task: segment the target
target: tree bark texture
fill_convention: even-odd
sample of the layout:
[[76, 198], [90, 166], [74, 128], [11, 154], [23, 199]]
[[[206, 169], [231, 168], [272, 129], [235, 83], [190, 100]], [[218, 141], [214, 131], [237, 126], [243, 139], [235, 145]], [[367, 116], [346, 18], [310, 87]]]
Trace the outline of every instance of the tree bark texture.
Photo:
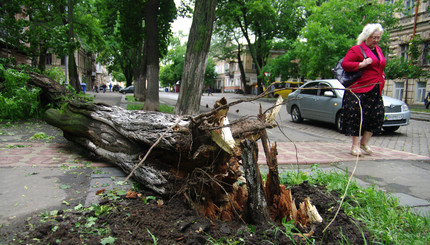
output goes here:
[[77, 67], [74, 54], [75, 48], [74, 25], [73, 27], [74, 22], [73, 13], [74, 1], [72, 0], [68, 0], [68, 22], [69, 28], [68, 35], [69, 47], [68, 62], [68, 66], [69, 82], [71, 86], [75, 88], [76, 92], [80, 92], [81, 90], [80, 82], [78, 76]]
[[147, 42], [146, 38], [145, 41], [140, 40], [142, 41], [138, 46], [136, 54], [137, 58], [136, 63], [136, 69], [134, 69], [134, 95], [136, 100], [139, 101], [145, 101], [146, 97], [146, 65], [146, 61], [147, 57], [146, 50], [143, 43], [142, 42]]
[[246, 180], [248, 191], [248, 206], [249, 210], [248, 213], [253, 214], [249, 217], [251, 222], [255, 224], [264, 224], [269, 222], [270, 218], [267, 206], [266, 197], [263, 186], [263, 182], [257, 162], [258, 158], [258, 147], [256, 143], [246, 139], [242, 144], [242, 162]]
[[197, 0], [195, 4], [195, 8], [193, 16], [193, 20], [187, 45], [187, 49], [181, 83], [180, 91], [177, 104], [175, 108], [175, 113], [179, 115], [192, 115], [198, 113], [200, 105], [205, 72], [207, 60], [215, 16], [216, 0]]
[[147, 88], [145, 101], [143, 109], [147, 111], [159, 111], [159, 56], [159, 50], [158, 31], [157, 18], [159, 10], [160, 0], [148, 0], [145, 6], [145, 23], [146, 41], [147, 39], [145, 50], [147, 50], [147, 58], [146, 77], [148, 80], [148, 84]]

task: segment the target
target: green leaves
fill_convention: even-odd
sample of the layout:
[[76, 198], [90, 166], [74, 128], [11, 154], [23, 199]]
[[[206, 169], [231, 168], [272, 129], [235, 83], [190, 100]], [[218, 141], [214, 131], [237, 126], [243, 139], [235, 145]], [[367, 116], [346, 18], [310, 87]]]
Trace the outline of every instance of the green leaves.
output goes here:
[[[398, 6], [395, 4], [380, 4], [375, 1], [359, 0], [355, 1], [349, 0], [348, 1], [338, 0], [320, 1], [306, 0], [301, 3], [305, 9], [304, 14], [308, 16], [306, 26], [300, 32], [300, 36], [286, 53], [276, 58], [273, 65], [275, 69], [272, 73], [278, 75], [282, 75], [285, 79], [289, 77], [300, 77], [310, 79], [319, 78], [332, 78], [333, 75], [331, 70], [339, 59], [344, 56], [350, 47], [356, 44], [356, 39], [362, 30], [365, 24], [369, 23], [380, 22], [386, 31], [395, 25], [397, 20], [393, 17]], [[388, 32], [384, 32], [383, 37], [379, 45], [388, 56]]]
[[0, 93], [0, 103], [3, 107], [0, 111], [0, 118], [14, 120], [38, 117], [41, 115], [39, 96], [40, 88], [38, 88], [27, 85], [29, 78], [27, 74], [13, 69], [5, 69], [0, 63], [0, 81], [3, 81], [3, 87]]

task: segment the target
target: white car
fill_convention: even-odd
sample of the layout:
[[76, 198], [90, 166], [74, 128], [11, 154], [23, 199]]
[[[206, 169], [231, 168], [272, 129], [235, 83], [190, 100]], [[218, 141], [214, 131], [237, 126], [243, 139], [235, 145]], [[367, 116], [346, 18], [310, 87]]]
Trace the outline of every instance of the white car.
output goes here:
[[[295, 91], [289, 94], [287, 104], [287, 110], [289, 114], [291, 114], [292, 121], [298, 123], [303, 121], [303, 119], [308, 119], [332, 123], [335, 124], [337, 130], [340, 130], [340, 119], [342, 104], [342, 100], [344, 93], [343, 86], [337, 79], [331, 79], [327, 80], [318, 80], [307, 82]], [[410, 113], [408, 106], [403, 101], [383, 95], [383, 99], [385, 111], [385, 118], [383, 126], [384, 131], [393, 132], [397, 130], [401, 126], [409, 125]]]

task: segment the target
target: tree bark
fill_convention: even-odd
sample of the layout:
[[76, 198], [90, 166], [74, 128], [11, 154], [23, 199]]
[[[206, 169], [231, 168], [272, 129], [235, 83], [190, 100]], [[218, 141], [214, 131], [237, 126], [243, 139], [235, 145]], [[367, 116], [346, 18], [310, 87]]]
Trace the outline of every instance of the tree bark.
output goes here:
[[193, 20], [187, 45], [187, 49], [181, 83], [180, 91], [177, 104], [175, 108], [175, 113], [179, 115], [192, 115], [198, 113], [200, 105], [205, 72], [207, 60], [215, 16], [216, 0], [196, 0], [195, 9], [193, 16]]
[[68, 62], [68, 66], [69, 82], [71, 86], [75, 88], [76, 92], [80, 92], [81, 90], [80, 82], [78, 76], [77, 67], [74, 54], [75, 49], [74, 32], [74, 24], [73, 11], [73, 7], [74, 5], [73, 0], [68, 0], [68, 20], [69, 30], [68, 35], [69, 47]]
[[145, 6], [145, 19], [146, 27], [145, 29], [147, 42], [144, 43], [148, 45], [145, 48], [147, 51], [146, 78], [148, 79], [148, 84], [146, 93], [146, 97], [143, 109], [147, 111], [159, 111], [159, 50], [157, 18], [158, 12], [159, 10], [160, 0], [148, 0]]
[[242, 144], [242, 160], [248, 191], [248, 204], [249, 212], [247, 213], [253, 214], [249, 217], [252, 223], [257, 224], [264, 224], [269, 222], [270, 218], [267, 206], [266, 198], [264, 190], [261, 176], [259, 168], [257, 163], [258, 159], [258, 148], [256, 143], [246, 139]]
[[[138, 50], [136, 56], [138, 57], [136, 61], [136, 69], [134, 69], [134, 79], [135, 77], [134, 86], [134, 95], [136, 100], [139, 101], [145, 101], [146, 99], [146, 61], [147, 57], [145, 47], [144, 49], [144, 44], [140, 43], [137, 50]], [[147, 40], [143, 41], [147, 43]]]

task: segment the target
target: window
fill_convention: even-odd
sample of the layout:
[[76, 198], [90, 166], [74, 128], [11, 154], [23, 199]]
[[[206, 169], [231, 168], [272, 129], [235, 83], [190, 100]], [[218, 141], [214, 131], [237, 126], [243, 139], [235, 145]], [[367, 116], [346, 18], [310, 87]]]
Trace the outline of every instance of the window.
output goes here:
[[400, 56], [402, 61], [407, 61], [408, 59], [408, 55], [409, 45], [407, 44], [403, 44], [401, 45], [400, 46]]
[[66, 63], [66, 57], [62, 57], [64, 58], [61, 58], [61, 64], [63, 67]]
[[46, 54], [45, 60], [45, 64], [48, 65], [52, 65], [52, 54]]
[[301, 93], [304, 94], [317, 95], [318, 89], [318, 83], [310, 83], [305, 87], [303, 88], [306, 88], [302, 90]]
[[417, 85], [415, 96], [416, 96], [415, 99], [416, 102], [424, 102], [424, 99], [426, 95], [425, 91], [426, 89], [426, 82], [418, 82]]
[[430, 65], [430, 42], [426, 42], [424, 45], [423, 53], [423, 57], [422, 61], [423, 65]]
[[403, 96], [404, 92], [404, 82], [395, 82], [394, 87], [394, 97], [397, 99], [402, 100], [404, 95]]
[[415, 7], [414, 9], [415, 4], [415, 0], [406, 0], [406, 12], [407, 14], [411, 14], [415, 13]]

